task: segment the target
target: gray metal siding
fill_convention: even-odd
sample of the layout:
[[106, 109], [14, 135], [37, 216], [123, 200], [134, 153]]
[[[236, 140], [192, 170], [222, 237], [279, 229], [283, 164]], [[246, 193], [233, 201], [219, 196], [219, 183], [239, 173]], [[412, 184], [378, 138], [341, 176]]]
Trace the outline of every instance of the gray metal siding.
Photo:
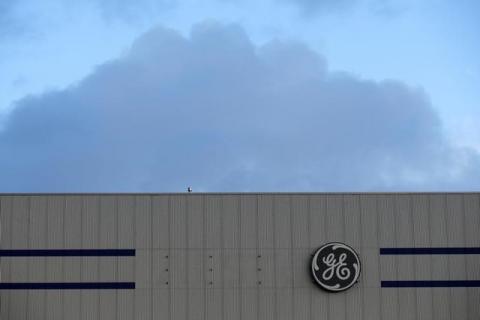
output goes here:
[[[89, 319], [173, 319], [177, 320], [246, 319], [297, 319], [302, 320], [325, 319], [480, 319], [480, 288], [380, 288], [381, 280], [480, 280], [480, 255], [379, 255], [379, 248], [387, 247], [480, 247], [480, 194], [433, 194], [201, 194], [51, 195], [0, 195], [1, 249], [136, 249], [136, 257], [0, 257], [1, 282], [135, 282], [136, 290], [1, 290], [1, 319]], [[358, 284], [344, 293], [328, 294], [313, 284], [309, 272], [311, 254], [315, 248], [332, 241], [347, 243], [359, 253], [362, 263], [362, 274]]]

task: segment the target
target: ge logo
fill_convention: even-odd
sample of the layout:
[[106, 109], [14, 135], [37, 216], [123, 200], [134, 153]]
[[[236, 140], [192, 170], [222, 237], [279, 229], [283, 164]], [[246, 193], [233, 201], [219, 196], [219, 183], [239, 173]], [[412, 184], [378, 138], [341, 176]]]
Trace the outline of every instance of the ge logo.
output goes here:
[[342, 243], [337, 243], [335, 242], [326, 244], [319, 248], [315, 253], [313, 257], [311, 266], [312, 270], [312, 274], [316, 282], [324, 289], [331, 292], [338, 292], [346, 290], [356, 283], [360, 275], [360, 260], [356, 252], [350, 247]]

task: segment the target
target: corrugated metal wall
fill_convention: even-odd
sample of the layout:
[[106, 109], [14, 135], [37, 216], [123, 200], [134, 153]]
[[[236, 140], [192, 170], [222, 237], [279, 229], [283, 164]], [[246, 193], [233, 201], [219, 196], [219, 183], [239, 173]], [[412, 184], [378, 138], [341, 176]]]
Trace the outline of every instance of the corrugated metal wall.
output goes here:
[[[480, 288], [381, 288], [381, 280], [480, 280], [480, 255], [379, 255], [381, 247], [480, 247], [480, 194], [188, 194], [138, 195], [4, 195], [0, 196], [1, 246], [2, 250], [19, 249], [136, 249], [136, 257], [0, 257], [1, 281], [5, 283], [56, 282], [136, 282], [135, 290], [1, 290], [1, 319], [175, 319], [225, 319], [269, 319], [273, 320], [312, 319], [480, 319]], [[314, 285], [309, 272], [311, 255], [316, 248], [329, 241], [344, 242], [359, 252], [362, 263], [362, 274], [358, 284], [344, 293], [328, 294]]]

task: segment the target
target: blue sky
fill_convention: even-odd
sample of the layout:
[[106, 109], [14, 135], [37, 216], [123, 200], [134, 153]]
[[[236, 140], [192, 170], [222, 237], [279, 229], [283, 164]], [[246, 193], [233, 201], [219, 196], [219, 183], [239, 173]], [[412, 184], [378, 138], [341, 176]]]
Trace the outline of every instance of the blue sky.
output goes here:
[[153, 0], [87, 0], [75, 3], [64, 0], [2, 0], [0, 9], [0, 191], [20, 192], [165, 191], [183, 191], [189, 184], [197, 191], [309, 191], [478, 190], [480, 185], [480, 89], [479, 35], [480, 31], [480, 3], [472, 0], [447, 1], [351, 0], [270, 0], [266, 1], [212, 0], [199, 1]]

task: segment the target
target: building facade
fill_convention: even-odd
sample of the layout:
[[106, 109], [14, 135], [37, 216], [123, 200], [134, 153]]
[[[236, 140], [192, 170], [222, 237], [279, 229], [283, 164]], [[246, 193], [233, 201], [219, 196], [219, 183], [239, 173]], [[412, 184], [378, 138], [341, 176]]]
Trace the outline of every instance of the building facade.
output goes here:
[[0, 254], [0, 319], [77, 320], [105, 319], [232, 320], [399, 319], [480, 319], [480, 194], [476, 193], [291, 193], [260, 193], [188, 194], [0, 194], [1, 249]]

